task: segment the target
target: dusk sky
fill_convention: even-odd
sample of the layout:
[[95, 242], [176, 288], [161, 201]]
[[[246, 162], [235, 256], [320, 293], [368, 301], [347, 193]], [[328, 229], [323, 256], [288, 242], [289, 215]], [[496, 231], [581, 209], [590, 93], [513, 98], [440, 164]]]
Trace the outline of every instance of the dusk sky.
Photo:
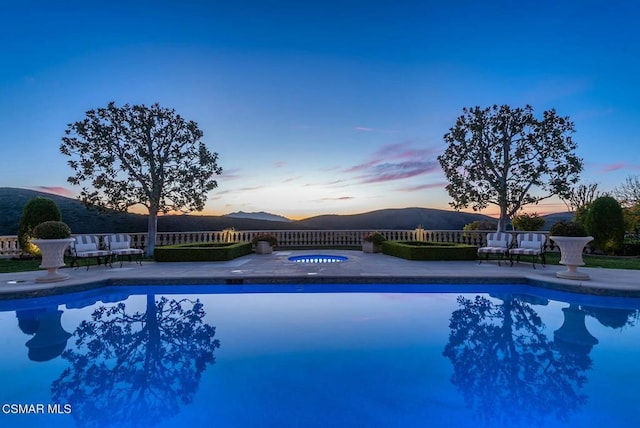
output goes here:
[[[76, 196], [80, 189], [66, 183], [72, 172], [59, 148], [67, 124], [83, 119], [86, 111], [109, 104], [160, 104], [199, 124], [209, 149], [218, 153], [222, 173], [205, 209], [208, 215], [240, 211], [266, 211], [294, 218], [333, 213], [350, 214], [385, 208], [422, 207], [449, 209], [445, 177], [436, 159], [446, 149], [442, 138], [465, 107], [508, 104], [515, 108], [531, 104], [537, 117], [552, 107], [575, 122], [578, 155], [585, 160], [582, 183], [598, 183], [601, 191], [611, 190], [628, 176], [640, 174], [640, 31], [638, 27], [640, 8], [635, 1], [546, 0], [530, 1], [378, 1], [374, 0], [312, 1], [45, 1], [3, 1], [0, 7], [0, 155], [1, 187], [18, 187]], [[563, 204], [554, 199], [528, 209], [542, 214], [567, 210]], [[492, 207], [482, 213], [496, 214]]]

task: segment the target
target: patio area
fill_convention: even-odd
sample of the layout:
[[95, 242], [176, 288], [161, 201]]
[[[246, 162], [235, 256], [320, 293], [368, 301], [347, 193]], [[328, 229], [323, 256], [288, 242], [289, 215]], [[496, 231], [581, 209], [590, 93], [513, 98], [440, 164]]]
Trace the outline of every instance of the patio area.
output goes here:
[[[572, 292], [603, 295], [628, 296], [640, 297], [640, 272], [632, 270], [589, 268], [579, 268], [591, 277], [588, 281], [565, 280], [556, 277], [556, 272], [566, 269], [561, 265], [536, 266], [535, 270], [530, 263], [514, 264], [512, 268], [506, 263], [467, 261], [448, 262], [430, 261], [411, 261], [382, 254], [366, 254], [360, 251], [338, 250], [306, 250], [302, 251], [278, 251], [268, 255], [253, 254], [225, 262], [202, 262], [168, 263], [145, 262], [141, 265], [125, 262], [121, 268], [117, 263], [111, 268], [103, 266], [93, 266], [89, 269], [63, 269], [72, 277], [64, 281], [52, 283], [35, 283], [36, 278], [45, 274], [45, 270], [28, 272], [0, 274], [0, 299], [31, 297], [91, 289], [107, 285], [182, 284], [233, 284], [324, 283], [328, 284], [415, 283], [433, 284], [460, 283], [519, 283]], [[346, 256], [348, 260], [337, 263], [293, 263], [288, 257], [311, 254], [320, 254]]]

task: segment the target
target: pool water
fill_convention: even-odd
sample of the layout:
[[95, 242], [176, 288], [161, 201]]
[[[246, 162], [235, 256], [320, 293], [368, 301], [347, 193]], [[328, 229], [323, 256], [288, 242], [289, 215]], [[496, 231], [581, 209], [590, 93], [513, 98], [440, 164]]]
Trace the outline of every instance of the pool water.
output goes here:
[[388, 285], [190, 286], [177, 287], [155, 286], [104, 289], [72, 295], [0, 302], [0, 427], [165, 427], [188, 426], [246, 427], [566, 427], [640, 427], [640, 392], [639, 299], [600, 298], [547, 291], [520, 285], [435, 285]]
[[348, 260], [348, 257], [344, 256], [334, 255], [302, 255], [300, 256], [293, 256], [288, 258], [288, 260], [293, 262], [300, 263], [312, 263], [316, 264], [321, 263], [338, 263], [343, 262]]

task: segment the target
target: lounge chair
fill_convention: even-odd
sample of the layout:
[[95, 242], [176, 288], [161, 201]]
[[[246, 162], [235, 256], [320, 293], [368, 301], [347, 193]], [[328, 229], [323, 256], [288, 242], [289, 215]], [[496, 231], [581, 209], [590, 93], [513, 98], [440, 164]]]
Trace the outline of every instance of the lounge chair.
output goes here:
[[71, 251], [72, 259], [71, 266], [76, 265], [79, 269], [80, 265], [78, 259], [87, 259], [86, 265], [88, 271], [91, 259], [96, 257], [97, 264], [100, 265], [104, 257], [104, 264], [111, 266], [110, 260], [111, 252], [107, 250], [100, 249], [99, 237], [92, 235], [80, 235], [75, 237], [75, 241], [71, 245]]
[[[477, 252], [481, 264], [482, 260], [482, 256], [483, 254], [488, 262], [489, 255], [499, 255], [502, 259], [506, 259], [509, 254], [509, 249], [512, 243], [513, 237], [510, 233], [501, 232], [487, 233], [487, 246], [480, 247]], [[500, 257], [497, 261], [500, 267]]]
[[536, 259], [541, 260], [543, 267], [546, 263], [545, 256], [545, 251], [546, 235], [541, 233], [523, 233], [517, 235], [517, 247], [510, 249], [509, 253], [510, 257], [511, 266], [513, 266], [513, 257], [516, 256], [516, 261], [519, 262], [521, 255], [532, 256], [533, 260], [533, 267], [535, 270], [535, 263]]
[[115, 258], [120, 261], [120, 267], [122, 267], [122, 261], [121, 257], [127, 256], [130, 262], [131, 262], [134, 255], [138, 256], [136, 262], [141, 265], [144, 252], [142, 249], [134, 248], [131, 247], [131, 237], [127, 234], [112, 234], [104, 237], [105, 244]]

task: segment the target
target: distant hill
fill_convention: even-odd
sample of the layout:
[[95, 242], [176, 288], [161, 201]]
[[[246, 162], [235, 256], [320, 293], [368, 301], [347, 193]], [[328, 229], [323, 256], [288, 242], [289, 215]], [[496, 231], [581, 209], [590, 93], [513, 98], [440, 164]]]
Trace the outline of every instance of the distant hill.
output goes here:
[[[0, 188], [0, 235], [16, 235], [24, 205], [31, 199], [35, 197], [43, 197], [52, 199], [58, 204], [64, 221], [69, 225], [73, 233], [126, 233], [145, 232], [147, 228], [147, 215], [124, 213], [120, 213], [110, 210], [103, 212], [93, 209], [88, 209], [78, 200], [57, 195], [25, 189], [11, 188]], [[163, 232], [220, 230], [231, 227], [241, 230], [292, 229], [299, 229], [303, 227], [292, 222], [259, 220], [248, 218], [235, 218], [222, 216], [174, 215], [170, 216], [159, 216], [158, 221], [158, 231]]]
[[491, 218], [486, 215], [425, 208], [384, 209], [355, 215], [323, 215], [297, 221], [296, 223], [314, 229], [414, 229], [420, 225], [425, 229], [438, 230], [460, 230], [467, 224], [477, 220], [487, 220]]
[[[489, 217], [481, 214], [415, 207], [398, 209], [383, 209], [360, 214], [348, 215], [323, 215], [295, 221], [271, 213], [231, 213], [234, 215], [214, 216], [186, 215], [159, 216], [158, 221], [158, 232], [180, 232], [222, 230], [229, 227], [233, 227], [239, 230], [268, 230], [325, 229], [332, 230], [365, 229], [371, 230], [382, 229], [414, 229], [421, 224], [425, 229], [438, 230], [460, 230], [467, 224], [477, 220], [493, 220]], [[16, 235], [20, 219], [24, 205], [31, 199], [38, 196], [52, 199], [58, 204], [64, 221], [68, 223], [74, 233], [128, 233], [145, 232], [147, 228], [147, 215], [120, 213], [108, 210], [104, 212], [86, 208], [79, 200], [32, 190], [0, 187], [0, 235]], [[571, 219], [572, 213], [560, 213], [547, 216], [546, 230], [559, 219]]]
[[559, 221], [569, 221], [573, 220], [574, 214], [573, 212], [564, 212], [560, 213], [556, 213], [542, 216], [546, 221], [541, 230], [548, 231], [553, 224]]
[[246, 212], [240, 211], [238, 212], [230, 213], [223, 216], [223, 217], [236, 218], [240, 218], [260, 220], [275, 221], [287, 222], [291, 222], [292, 220], [286, 217], [279, 215], [269, 213], [265, 212], [252, 212], [248, 213]]

